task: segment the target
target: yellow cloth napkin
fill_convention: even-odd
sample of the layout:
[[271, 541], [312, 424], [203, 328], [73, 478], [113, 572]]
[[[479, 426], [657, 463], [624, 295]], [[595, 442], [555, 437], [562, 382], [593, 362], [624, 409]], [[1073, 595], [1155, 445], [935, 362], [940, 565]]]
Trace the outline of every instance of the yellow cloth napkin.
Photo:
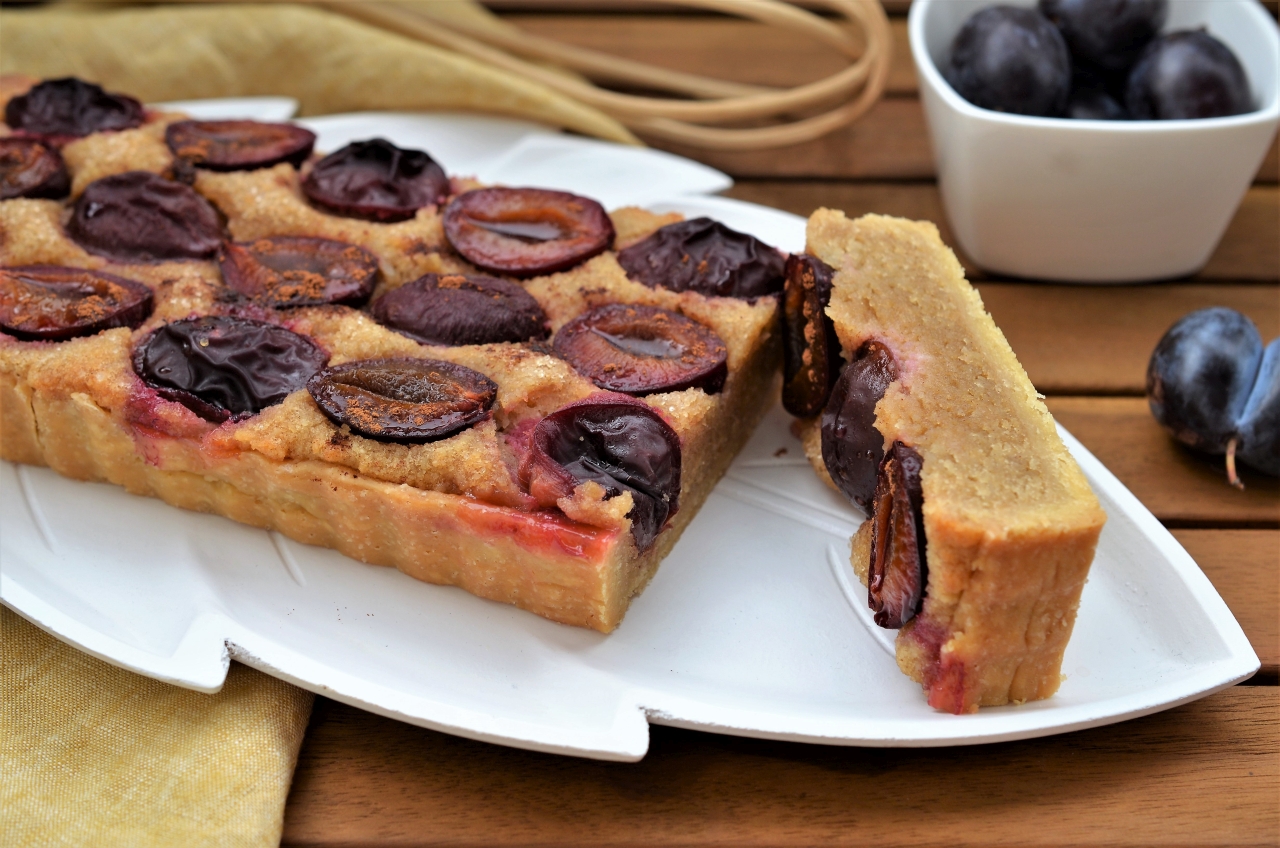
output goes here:
[[[125, 672], [74, 650], [5, 609], [0, 612], [0, 846], [259, 846], [279, 843], [284, 803], [311, 706], [311, 694], [234, 663], [221, 693], [211, 696], [184, 690]], [[287, 95], [299, 99], [303, 115], [368, 110], [463, 110], [520, 117], [608, 139], [636, 144], [634, 137], [612, 118], [541, 86], [455, 54], [318, 9], [286, 5], [91, 7], [57, 6], [0, 12], [0, 72], [45, 78], [76, 75], [149, 102], [222, 96]], [[503, 26], [478, 6], [457, 0], [429, 0], [435, 14], [467, 16]]]
[[287, 793], [313, 700], [312, 694], [233, 662], [221, 693], [209, 695], [178, 688], [121, 670], [58, 641], [4, 607], [0, 610], [0, 845], [145, 848], [149, 846], [273, 846], [279, 844]]
[[[536, 83], [444, 50], [320, 9], [291, 5], [250, 5], [228, 4], [118, 8], [109, 5], [6, 9], [0, 15], [0, 73], [19, 73], [42, 78], [75, 75], [148, 102], [229, 96], [286, 95], [299, 99], [301, 115], [371, 110], [475, 111], [525, 118], [611, 140], [636, 144], [636, 138], [613, 118]], [[496, 28], [504, 24], [467, 0], [426, 0], [436, 17], [463, 16]]]

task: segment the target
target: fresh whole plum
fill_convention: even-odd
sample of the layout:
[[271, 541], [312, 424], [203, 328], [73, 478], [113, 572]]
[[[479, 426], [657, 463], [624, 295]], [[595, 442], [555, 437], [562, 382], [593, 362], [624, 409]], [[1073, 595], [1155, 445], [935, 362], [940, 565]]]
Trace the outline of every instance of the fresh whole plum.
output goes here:
[[1104, 82], [1093, 75], [1077, 73], [1074, 78], [1066, 113], [1067, 117], [1079, 120], [1127, 120], [1130, 116], [1120, 100], [1115, 97]]
[[1076, 63], [1085, 63], [1110, 71], [1126, 71], [1132, 66], [1148, 43], [1156, 36], [1168, 15], [1168, 0], [1039, 0], [1039, 10], [1060, 29]]
[[1236, 457], [1265, 473], [1280, 475], [1280, 368], [1277, 364], [1280, 348], [1274, 341], [1264, 355], [1261, 337], [1253, 323], [1239, 312], [1221, 306], [1195, 311], [1176, 322], [1158, 343], [1149, 363], [1147, 374], [1147, 395], [1154, 418], [1177, 439], [1198, 451], [1227, 456], [1228, 476], [1233, 485], [1241, 486], [1235, 471]]
[[1156, 39], [1147, 47], [1129, 76], [1125, 95], [1127, 108], [1133, 117], [1140, 120], [1196, 119], [1235, 115], [1253, 110], [1247, 75], [1231, 49], [1203, 30], [1171, 32]]
[[1273, 476], [1280, 476], [1280, 339], [1275, 339], [1267, 346], [1254, 383], [1240, 420], [1237, 456], [1248, 465]]
[[966, 21], [952, 43], [950, 59], [944, 74], [951, 85], [963, 98], [977, 106], [1001, 112], [1050, 117], [1063, 115], [1071, 88], [1072, 64], [1066, 43], [1057, 27], [1035, 9], [1006, 6], [994, 6], [979, 11]]

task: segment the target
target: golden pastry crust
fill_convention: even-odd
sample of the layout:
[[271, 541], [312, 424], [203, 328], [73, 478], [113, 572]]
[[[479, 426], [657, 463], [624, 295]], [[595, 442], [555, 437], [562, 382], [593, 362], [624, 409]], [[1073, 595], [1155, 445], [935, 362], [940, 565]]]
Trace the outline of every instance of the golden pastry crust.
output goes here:
[[[879, 340], [892, 352], [900, 373], [876, 407], [876, 427], [888, 446], [899, 440], [921, 454], [928, 578], [922, 611], [899, 631], [896, 654], [902, 670], [924, 685], [933, 706], [955, 712], [1049, 697], [1059, 688], [1062, 658], [1105, 516], [1083, 475], [1058, 436], [1050, 414], [933, 224], [869, 215], [852, 222], [839, 212], [819, 209], [808, 221], [808, 251], [836, 269], [828, 310], [847, 356], [866, 340]], [[871, 527], [868, 521], [854, 539], [854, 564], [865, 582]]]
[[[652, 290], [629, 281], [610, 252], [562, 274], [527, 281], [526, 287], [557, 326], [599, 302], [653, 303], [699, 319], [726, 340], [730, 372], [723, 391], [711, 397], [698, 388], [644, 398], [679, 434], [683, 454], [680, 508], [649, 550], [638, 551], [629, 531], [630, 494], [607, 499], [598, 483], [581, 484], [552, 511], [538, 510], [518, 479], [520, 437], [543, 416], [599, 390], [543, 345], [503, 344], [443, 347], [420, 344], [347, 307], [327, 306], [274, 311], [228, 295], [215, 262], [194, 261], [125, 266], [85, 252], [65, 235], [66, 206], [52, 201], [0, 201], [0, 265], [55, 264], [98, 269], [145, 282], [155, 292], [155, 312], [137, 331], [119, 329], [61, 343], [22, 342], [0, 333], [0, 457], [45, 465], [74, 478], [109, 481], [185, 508], [212, 512], [340, 551], [367, 562], [394, 566], [419, 579], [448, 584], [561, 621], [607, 632], [618, 625], [632, 596], [643, 588], [748, 436], [771, 400], [780, 353], [774, 297], [748, 301]], [[132, 372], [131, 351], [151, 330], [172, 320], [212, 314], [235, 314], [271, 321], [310, 337], [330, 355], [330, 364], [391, 355], [448, 360], [479, 371], [499, 384], [490, 419], [445, 440], [417, 445], [384, 443], [357, 435], [325, 417], [304, 390], [244, 420], [215, 425], [159, 395]], [[319, 236], [360, 244], [378, 256], [385, 290], [428, 272], [474, 270], [447, 246], [435, 207], [401, 223], [380, 224], [328, 215], [311, 208], [301, 196], [298, 171], [283, 165], [258, 171], [221, 174], [199, 172], [195, 185], [225, 216], [233, 239], [289, 234]], [[92, 151], [145, 150], [150, 125], [132, 133], [101, 134], [83, 139], [86, 174], [96, 166]], [[617, 212], [618, 229], [634, 242], [672, 219], [630, 208]], [[141, 158], [116, 157], [108, 167], [137, 166]]]
[[138, 170], [167, 175], [172, 169], [175, 157], [165, 142], [165, 132], [169, 125], [186, 117], [177, 113], [148, 113], [146, 121], [139, 127], [127, 130], [93, 133], [68, 143], [60, 150], [72, 179], [71, 197], [77, 198], [89, 183], [108, 176]]

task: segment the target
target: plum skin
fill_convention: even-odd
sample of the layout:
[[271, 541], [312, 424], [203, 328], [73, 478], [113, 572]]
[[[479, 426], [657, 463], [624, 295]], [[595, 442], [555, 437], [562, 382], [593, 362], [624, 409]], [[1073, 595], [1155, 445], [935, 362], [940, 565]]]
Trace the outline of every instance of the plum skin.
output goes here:
[[1236, 310], [1214, 307], [1189, 313], [1172, 326], [1156, 346], [1147, 369], [1147, 396], [1153, 416], [1174, 438], [1196, 450], [1217, 455], [1226, 454], [1229, 481], [1242, 489], [1233, 467], [1236, 458], [1265, 473], [1280, 476], [1280, 341], [1273, 341], [1264, 351], [1261, 338], [1253, 322]]
[[1125, 71], [1135, 63], [1144, 48], [1158, 33], [1168, 16], [1168, 0], [1039, 0], [1038, 9], [1061, 30], [1075, 60], [1113, 72]]
[[1200, 119], [1242, 114], [1253, 110], [1247, 76], [1239, 61], [1230, 48], [1203, 30], [1172, 32], [1156, 39], [1148, 45], [1129, 76], [1125, 94], [1127, 109], [1136, 120]]
[[1272, 341], [1265, 350], [1253, 388], [1246, 403], [1240, 420], [1238, 458], [1253, 468], [1273, 476], [1280, 476], [1280, 338]]
[[167, 399], [182, 404], [201, 417], [218, 424], [230, 419], [241, 420], [281, 401], [289, 394], [305, 387], [308, 380], [325, 365], [329, 355], [310, 339], [275, 324], [227, 316], [214, 316], [187, 318], [158, 327], [136, 345], [132, 358], [133, 370], [146, 383]]
[[519, 474], [522, 483], [542, 506], [554, 506], [559, 498], [568, 497], [581, 482], [593, 481], [604, 487], [608, 499], [630, 491], [634, 503], [627, 516], [631, 521], [631, 534], [640, 552], [650, 549], [670, 518], [678, 511], [681, 486], [682, 452], [680, 436], [658, 412], [643, 401], [618, 393], [600, 392], [568, 405], [544, 417], [533, 429], [529, 452], [521, 463]]
[[1066, 42], [1057, 27], [1035, 9], [994, 5], [980, 11], [967, 20], [954, 39], [944, 75], [950, 85], [963, 98], [976, 106], [1002, 112], [1047, 117], [1061, 116], [1066, 108], [1071, 86], [1072, 66]]
[[1150, 407], [1156, 420], [1180, 441], [1198, 450], [1216, 454], [1224, 453], [1230, 440], [1236, 435], [1238, 421], [1244, 410], [1262, 355], [1261, 337], [1252, 322], [1236, 311], [1219, 306], [1191, 313], [1174, 324], [1157, 345], [1148, 366], [1146, 388]]

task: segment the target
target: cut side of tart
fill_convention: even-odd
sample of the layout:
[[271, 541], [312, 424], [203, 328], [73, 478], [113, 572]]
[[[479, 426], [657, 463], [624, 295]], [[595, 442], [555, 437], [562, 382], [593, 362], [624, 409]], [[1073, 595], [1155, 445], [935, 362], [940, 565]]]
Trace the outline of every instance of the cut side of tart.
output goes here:
[[[898, 629], [896, 652], [899, 668], [922, 684], [932, 707], [959, 714], [985, 706], [1044, 699], [1058, 690], [1062, 660], [1105, 516], [1077, 464], [1068, 454], [1042, 401], [933, 224], [872, 215], [851, 221], [838, 211], [820, 210], [809, 219], [806, 251], [831, 272], [831, 288], [825, 311], [843, 350], [845, 364], [819, 416], [801, 419], [799, 427], [815, 469], [869, 515], [852, 541], [852, 566], [869, 589], [868, 600], [879, 625]], [[788, 280], [790, 300], [801, 303], [801, 267]], [[809, 381], [804, 408], [814, 409], [812, 391], [826, 378]], [[824, 339], [820, 327], [809, 337]]]

